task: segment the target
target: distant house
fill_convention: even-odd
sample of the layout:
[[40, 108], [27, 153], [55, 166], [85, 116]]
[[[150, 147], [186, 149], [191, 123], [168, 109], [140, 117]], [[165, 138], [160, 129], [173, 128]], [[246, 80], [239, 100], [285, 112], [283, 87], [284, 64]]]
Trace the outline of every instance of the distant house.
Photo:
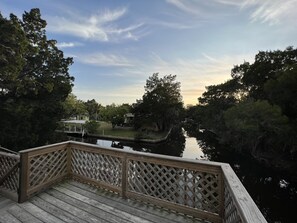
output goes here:
[[89, 121], [89, 115], [87, 114], [80, 114], [73, 116], [68, 119], [70, 120], [82, 120]]
[[80, 115], [73, 116], [68, 119], [70, 120], [63, 120], [61, 121], [62, 125], [62, 130], [60, 127], [60, 131], [62, 131], [66, 133], [76, 133], [84, 135], [86, 132], [86, 130], [84, 126], [89, 119], [88, 115], [84, 114]]
[[64, 120], [60, 122], [63, 124], [63, 128], [62, 131], [66, 133], [72, 133], [85, 134], [86, 132], [84, 125], [86, 124], [86, 120]]
[[134, 119], [134, 114], [130, 113], [128, 113], [124, 115], [124, 125], [128, 126], [132, 124]]

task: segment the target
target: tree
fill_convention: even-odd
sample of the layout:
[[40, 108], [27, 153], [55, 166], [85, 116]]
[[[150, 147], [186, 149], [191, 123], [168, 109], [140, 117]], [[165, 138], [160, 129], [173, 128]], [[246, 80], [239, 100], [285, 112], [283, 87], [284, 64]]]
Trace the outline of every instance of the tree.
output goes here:
[[124, 120], [124, 115], [130, 112], [131, 112], [131, 105], [127, 104], [117, 105], [113, 104], [105, 106], [100, 108], [100, 115], [103, 121], [112, 122], [114, 126], [119, 124], [123, 124]]
[[255, 57], [255, 62], [252, 64], [246, 62], [238, 66], [238, 65], [233, 68], [231, 74], [232, 78], [236, 78], [240, 80], [244, 89], [248, 92], [249, 96], [257, 100], [268, 100], [267, 96], [264, 90], [264, 86], [267, 81], [277, 78], [278, 74], [279, 73], [287, 70], [289, 66], [296, 65], [297, 63], [297, 50], [292, 47], [288, 47], [283, 51], [279, 50], [273, 51], [260, 51]]
[[72, 85], [74, 78], [69, 75], [69, 66], [73, 63], [72, 58], [64, 58], [63, 52], [56, 47], [56, 41], [47, 39], [45, 28], [46, 26], [46, 21], [42, 19], [39, 9], [33, 9], [29, 12], [25, 12], [21, 21], [15, 15], [11, 14], [9, 19], [4, 18], [0, 14], [0, 65], [0, 111], [1, 119], [5, 121], [0, 123], [0, 143], [4, 146], [18, 150], [20, 149], [43, 144], [47, 142], [53, 133], [59, 121], [63, 114], [63, 102], [71, 91]]
[[145, 89], [145, 94], [143, 95], [142, 102], [138, 104], [134, 107], [135, 119], [136, 127], [139, 127], [144, 124], [151, 124], [155, 123], [160, 131], [164, 131], [174, 124], [180, 121], [181, 115], [183, 111], [183, 106], [182, 97], [180, 93], [180, 82], [176, 82], [176, 75], [167, 75], [159, 79], [158, 73], [154, 73], [146, 82]]
[[0, 13], [0, 30], [1, 28], [0, 37], [0, 96], [3, 101], [5, 97], [12, 90], [17, 87], [18, 81], [18, 76], [22, 69], [25, 63], [25, 59], [23, 56], [27, 50], [29, 44], [25, 34], [23, 31], [21, 24], [19, 24], [17, 18], [13, 15], [10, 16], [10, 20], [4, 19]]
[[88, 131], [86, 132], [90, 134], [94, 134], [98, 133], [98, 128], [100, 127], [100, 123], [96, 121], [92, 120], [91, 121], [87, 121], [85, 125], [85, 129]]
[[95, 99], [91, 99], [93, 100], [88, 100], [85, 102], [84, 103], [85, 106], [91, 120], [98, 120], [99, 118], [99, 112], [101, 105], [97, 103]]
[[198, 99], [199, 104], [188, 111], [188, 116], [193, 118], [194, 122], [189, 128], [197, 131], [198, 124], [202, 124], [204, 128], [211, 130], [215, 133], [221, 144], [226, 144], [235, 150], [240, 151], [245, 151], [252, 154], [269, 153], [278, 158], [283, 157], [288, 157], [285, 159], [296, 159], [297, 147], [296, 135], [297, 131], [297, 104], [296, 100], [297, 96], [297, 50], [290, 46], [284, 50], [268, 51], [265, 52], [261, 51], [256, 55], [253, 63], [245, 62], [239, 65], [234, 66], [231, 72], [231, 79], [224, 83], [216, 85], [208, 86], [202, 96]]
[[276, 75], [276, 79], [269, 79], [264, 86], [264, 91], [266, 94], [270, 102], [271, 102], [278, 105], [282, 108], [283, 113], [291, 119], [296, 120], [297, 118], [297, 65], [293, 66], [289, 66], [285, 71], [280, 72]]
[[70, 93], [63, 104], [65, 112], [64, 113], [64, 118], [69, 118], [78, 116], [83, 115], [85, 115], [87, 112], [86, 105], [84, 104], [86, 103], [81, 100], [77, 99], [77, 98], [74, 94]]
[[254, 154], [259, 150], [265, 151], [274, 149], [279, 150], [286, 145], [287, 134], [290, 130], [287, 117], [283, 115], [280, 106], [268, 104], [268, 101], [257, 101], [247, 100], [227, 110], [224, 114], [225, 123], [226, 127], [226, 131], [222, 138], [225, 143], [231, 144], [236, 150], [245, 150], [253, 154]]
[[201, 115], [201, 123], [204, 127], [217, 133], [218, 133], [224, 129], [223, 111], [224, 111], [238, 103], [239, 101], [244, 95], [241, 91], [241, 86], [237, 78], [229, 80], [224, 83], [216, 85], [213, 85], [206, 87], [206, 91], [202, 94], [202, 96], [198, 98], [199, 104], [196, 108], [197, 112]]

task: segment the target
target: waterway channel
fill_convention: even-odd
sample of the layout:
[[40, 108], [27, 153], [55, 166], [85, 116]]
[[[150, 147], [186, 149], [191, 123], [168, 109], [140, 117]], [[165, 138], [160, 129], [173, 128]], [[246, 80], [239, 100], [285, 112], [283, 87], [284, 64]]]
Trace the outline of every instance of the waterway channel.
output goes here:
[[96, 138], [71, 138], [71, 140], [81, 141], [94, 144], [105, 147], [112, 147], [120, 149], [147, 152], [160, 154], [180, 157], [190, 159], [200, 159], [223, 162], [229, 163], [232, 167], [258, 206], [268, 222], [275, 223], [293, 223], [297, 222], [297, 217], [296, 213], [297, 207], [297, 183], [292, 180], [289, 176], [260, 164], [249, 157], [235, 154], [224, 148], [208, 136], [196, 138], [188, 136], [186, 131], [180, 129], [172, 132], [172, 133], [166, 142], [157, 144], [149, 144], [104, 140]]

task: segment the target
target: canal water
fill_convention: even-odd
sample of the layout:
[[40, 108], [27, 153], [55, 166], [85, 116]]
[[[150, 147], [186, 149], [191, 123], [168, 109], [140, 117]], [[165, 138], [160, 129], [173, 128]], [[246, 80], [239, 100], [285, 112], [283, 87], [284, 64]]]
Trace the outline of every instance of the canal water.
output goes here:
[[81, 141], [94, 144], [105, 147], [112, 147], [129, 151], [130, 150], [153, 153], [181, 157], [189, 159], [201, 159], [229, 163], [232, 167], [269, 223], [293, 223], [297, 222], [296, 212], [297, 208], [297, 183], [291, 180], [291, 176], [287, 176], [280, 172], [275, 171], [260, 164], [249, 157], [236, 154], [221, 146], [214, 139], [211, 135], [202, 134], [198, 137], [192, 137], [188, 136], [187, 132], [182, 129], [178, 129], [173, 131], [166, 142], [153, 145], [151, 144], [124, 142], [105, 140], [93, 138], [70, 138], [73, 140]]

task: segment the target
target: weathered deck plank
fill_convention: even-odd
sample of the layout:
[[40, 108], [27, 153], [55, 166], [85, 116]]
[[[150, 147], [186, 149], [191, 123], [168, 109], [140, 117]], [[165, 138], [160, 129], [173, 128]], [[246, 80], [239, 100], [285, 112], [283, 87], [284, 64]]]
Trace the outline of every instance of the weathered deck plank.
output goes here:
[[102, 219], [95, 218], [97, 217], [93, 215], [69, 204], [61, 200], [55, 198], [46, 193], [43, 193], [39, 195], [38, 196], [46, 201], [51, 204], [56, 206], [62, 210], [71, 214], [76, 217], [79, 222], [81, 221], [85, 221], [90, 223], [107, 222]]
[[18, 220], [25, 223], [43, 223], [39, 219], [35, 217], [30, 213], [28, 212], [24, 209], [18, 205], [14, 205], [8, 209], [7, 212], [9, 213], [13, 216]]
[[9, 207], [15, 203], [15, 202], [9, 199], [4, 197], [1, 195], [0, 196], [0, 211], [3, 210], [7, 209]]
[[71, 181], [64, 184], [60, 185], [60, 188], [64, 186], [71, 190], [84, 195], [85, 196], [90, 198], [97, 199], [102, 203], [106, 204], [111, 205], [117, 209], [136, 215], [149, 220], [156, 223], [165, 222], [163, 223], [180, 222], [190, 223], [197, 222], [201, 222], [196, 219], [192, 219], [192, 218], [177, 214], [157, 207], [132, 200], [128, 199], [123, 199], [119, 196], [113, 193], [110, 193], [104, 190], [98, 189], [91, 186], [74, 181]]
[[[108, 219], [108, 222], [116, 223], [120, 221], [123, 222], [128, 223], [132, 222], [136, 222], [138, 221], [133, 221], [133, 218], [126, 220], [126, 217], [127, 213], [119, 213], [118, 211], [107, 206], [106, 207], [98, 202], [95, 202], [95, 200], [89, 199], [78, 194], [72, 192], [66, 189], [57, 188], [57, 190], [49, 190], [47, 193], [58, 199], [62, 199], [66, 202], [89, 213], [94, 215], [100, 219]], [[139, 222], [142, 219], [138, 219]], [[60, 191], [61, 189], [62, 193]], [[120, 216], [122, 217], [117, 217]]]
[[0, 211], [0, 222], [3, 223], [20, 223], [22, 222], [17, 219], [12, 215], [6, 211]]
[[26, 203], [21, 204], [22, 208], [33, 215], [37, 218], [44, 222], [49, 223], [63, 223], [63, 221], [53, 215], [52, 215], [46, 211], [43, 210], [37, 206], [29, 202], [24, 202]]
[[[64, 211], [54, 205], [51, 204], [36, 196], [37, 197], [33, 197], [30, 201], [33, 205], [34, 204], [43, 210], [47, 211], [49, 213], [58, 218], [64, 222], [69, 223], [74, 223], [78, 222], [76, 217], [67, 212]], [[82, 220], [81, 220], [81, 222], [86, 222]]]
[[2, 205], [0, 212], [0, 222], [24, 223], [31, 222], [35, 223], [46, 222], [58, 223], [67, 222], [71, 223], [84, 222], [95, 223], [99, 222], [114, 223], [118, 222], [129, 223], [139, 222], [144, 223], [164, 223], [174, 223], [183, 222], [187, 223], [200, 222], [204, 222], [164, 210], [151, 205], [147, 205], [136, 201], [122, 198], [115, 194], [74, 181], [69, 181], [60, 184], [40, 194], [21, 204], [14, 203], [0, 196], [0, 205], [3, 201], [10, 205]]

